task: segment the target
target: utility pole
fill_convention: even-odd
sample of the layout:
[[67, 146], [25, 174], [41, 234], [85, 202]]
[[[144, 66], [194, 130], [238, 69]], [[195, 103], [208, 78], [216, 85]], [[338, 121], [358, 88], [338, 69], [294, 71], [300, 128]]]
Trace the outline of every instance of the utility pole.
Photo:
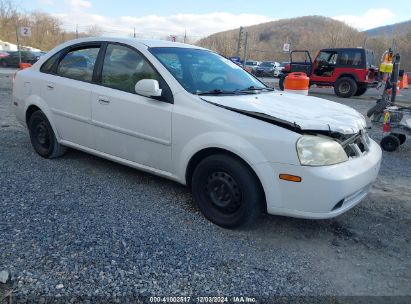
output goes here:
[[394, 56], [393, 65], [393, 72], [392, 72], [390, 80], [392, 88], [391, 98], [391, 102], [394, 103], [395, 103], [395, 101], [397, 93], [397, 85], [399, 76], [400, 58], [400, 54], [398, 53]]
[[133, 37], [136, 38], [136, 30], [134, 26], [134, 32]]
[[239, 34], [237, 47], [237, 51], [236, 54], [238, 58], [240, 55], [241, 41], [242, 43], [243, 32], [244, 28], [241, 26], [239, 30]]
[[243, 67], [244, 68], [246, 64], [247, 57], [248, 53], [247, 55], [248, 41], [248, 32], [245, 32], [245, 36], [244, 49]]
[[79, 38], [78, 31], [78, 24], [76, 24], [76, 38]]
[[17, 23], [16, 28], [16, 38], [18, 51], [19, 61], [19, 66], [21, 62], [21, 52], [19, 40], [19, 32], [18, 34], [19, 27]]
[[184, 41], [183, 39], [184, 43], [186, 43], [186, 36], [187, 38], [186, 34], [186, 30], [185, 28], [184, 37]]

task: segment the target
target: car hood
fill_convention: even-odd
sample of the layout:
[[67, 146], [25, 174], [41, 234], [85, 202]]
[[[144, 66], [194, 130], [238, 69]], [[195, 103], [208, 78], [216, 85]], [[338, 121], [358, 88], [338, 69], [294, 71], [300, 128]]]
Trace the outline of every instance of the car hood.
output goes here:
[[297, 128], [301, 130], [312, 130], [337, 132], [343, 134], [352, 134], [357, 133], [366, 127], [366, 122], [364, 116], [355, 110], [347, 106], [335, 102], [315, 97], [307, 96], [277, 91], [274, 92], [244, 95], [206, 96], [201, 96], [202, 99], [208, 102], [231, 110], [235, 110], [256, 118], [270, 118], [273, 122], [277, 121], [281, 124], [287, 124], [291, 127]]

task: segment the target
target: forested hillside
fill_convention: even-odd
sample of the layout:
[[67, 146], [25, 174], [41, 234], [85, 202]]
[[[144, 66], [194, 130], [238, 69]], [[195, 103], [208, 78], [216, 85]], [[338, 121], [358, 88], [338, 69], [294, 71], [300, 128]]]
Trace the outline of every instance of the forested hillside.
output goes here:
[[[401, 63], [401, 67], [411, 71], [411, 30], [399, 31], [400, 35], [385, 35], [374, 37], [369, 37], [365, 32], [361, 32], [349, 26], [344, 23], [330, 18], [319, 16], [306, 16], [292, 19], [284, 19], [265, 23], [247, 27], [243, 30], [249, 32], [248, 43], [248, 58], [258, 60], [269, 60], [284, 61], [288, 60], [288, 55], [282, 51], [283, 44], [288, 41], [291, 42], [292, 49], [307, 49], [313, 54], [318, 50], [322, 48], [335, 47], [365, 47], [375, 51], [378, 61], [383, 51], [392, 46], [394, 37], [397, 48], [402, 57]], [[226, 56], [232, 56], [236, 55], [239, 29], [235, 29], [214, 34], [200, 40], [197, 44], [204, 47], [214, 50]], [[241, 58], [244, 53], [243, 47], [240, 52]]]

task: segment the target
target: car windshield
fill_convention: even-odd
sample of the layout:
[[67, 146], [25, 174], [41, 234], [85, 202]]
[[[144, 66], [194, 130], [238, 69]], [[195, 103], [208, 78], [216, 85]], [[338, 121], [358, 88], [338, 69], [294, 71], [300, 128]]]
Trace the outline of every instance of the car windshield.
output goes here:
[[265, 85], [231, 61], [217, 54], [207, 50], [185, 48], [169, 47], [158, 47], [149, 49], [152, 54], [163, 64], [179, 83], [189, 92], [195, 94], [222, 94], [257, 93], [258, 90], [270, 90]]

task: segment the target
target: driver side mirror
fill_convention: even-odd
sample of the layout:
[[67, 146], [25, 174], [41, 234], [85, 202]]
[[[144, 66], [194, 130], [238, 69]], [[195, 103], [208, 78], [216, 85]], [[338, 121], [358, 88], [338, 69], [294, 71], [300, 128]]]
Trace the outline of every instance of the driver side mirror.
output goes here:
[[135, 86], [135, 91], [137, 94], [142, 95], [148, 97], [156, 97], [161, 96], [163, 90], [159, 88], [159, 84], [157, 80], [151, 79], [143, 79], [139, 81], [138, 81]]

